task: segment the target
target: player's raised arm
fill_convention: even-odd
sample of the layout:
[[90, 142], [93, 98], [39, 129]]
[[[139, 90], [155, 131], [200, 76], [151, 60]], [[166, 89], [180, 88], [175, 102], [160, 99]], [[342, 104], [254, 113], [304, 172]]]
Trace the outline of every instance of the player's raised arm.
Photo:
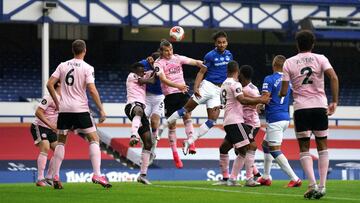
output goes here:
[[59, 79], [53, 76], [51, 76], [48, 81], [47, 84], [47, 88], [56, 106], [56, 110], [59, 110], [59, 102], [56, 96], [56, 92], [54, 86], [59, 80]]

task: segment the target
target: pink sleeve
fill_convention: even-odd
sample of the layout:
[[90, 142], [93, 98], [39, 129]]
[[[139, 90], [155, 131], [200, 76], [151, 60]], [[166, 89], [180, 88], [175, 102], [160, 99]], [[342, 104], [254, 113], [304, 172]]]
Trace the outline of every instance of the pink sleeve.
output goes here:
[[155, 70], [157, 71], [156, 74], [158, 77], [161, 73], [165, 72], [163, 70], [162, 64], [158, 61], [160, 60], [156, 60], [154, 63], [154, 65], [153, 65]]
[[289, 66], [288, 60], [286, 60], [283, 66], [283, 70], [282, 81], [290, 81], [290, 77]]
[[91, 65], [86, 71], [86, 84], [93, 83], [95, 82], [94, 73], [94, 69]]
[[177, 55], [178, 58], [181, 64], [190, 64], [191, 59], [185, 56], [179, 55]]
[[61, 62], [51, 76], [59, 79], [60, 77], [60, 69], [62, 64]]
[[43, 97], [41, 101], [38, 105], [38, 107], [44, 110], [46, 110], [51, 103], [52, 102], [52, 98], [49, 96], [47, 95]]
[[239, 96], [239, 95], [243, 94], [242, 86], [241, 84], [237, 82], [237, 84], [236, 82], [233, 86], [232, 84], [232, 90], [235, 97]]
[[325, 71], [329, 69], [333, 68], [328, 59], [328, 58], [322, 55], [321, 60], [320, 58], [321, 62], [321, 67], [323, 71]]

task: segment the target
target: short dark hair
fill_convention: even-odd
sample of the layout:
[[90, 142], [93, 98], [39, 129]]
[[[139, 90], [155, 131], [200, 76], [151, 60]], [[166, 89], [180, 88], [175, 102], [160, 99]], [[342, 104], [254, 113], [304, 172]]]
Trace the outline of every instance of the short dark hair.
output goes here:
[[160, 43], [160, 51], [164, 50], [163, 49], [163, 46], [170, 47], [168, 46], [172, 46], [172, 45], [168, 40], [164, 39], [162, 39]]
[[143, 64], [139, 62], [137, 62], [133, 63], [130, 67], [131, 72], [137, 71], [135, 70], [139, 67], [143, 67], [144, 69], [144, 65]]
[[253, 72], [253, 67], [249, 65], [242, 65], [240, 68], [240, 72], [244, 77], [245, 79], [250, 80], [252, 79], [253, 74], [254, 70]]
[[84, 52], [86, 48], [86, 44], [84, 40], [77, 39], [79, 40], [75, 40], [72, 44], [72, 51], [74, 55], [78, 55]]
[[234, 73], [239, 70], [239, 64], [234, 60], [230, 61], [227, 65], [227, 73], [230, 74]]
[[295, 38], [297, 42], [297, 45], [300, 51], [311, 51], [315, 42], [315, 35], [309, 30], [302, 30], [298, 32], [297, 31]]
[[215, 32], [212, 36], [212, 38], [215, 42], [219, 37], [221, 37], [227, 38], [227, 35], [225, 31], [220, 30], [220, 31]]
[[276, 55], [273, 60], [273, 65], [274, 67], [278, 67], [282, 68], [285, 61], [286, 61], [286, 57], [282, 55]]
[[155, 53], [154, 51], [151, 55], [151, 57], [155, 60], [160, 57], [160, 54], [157, 50]]

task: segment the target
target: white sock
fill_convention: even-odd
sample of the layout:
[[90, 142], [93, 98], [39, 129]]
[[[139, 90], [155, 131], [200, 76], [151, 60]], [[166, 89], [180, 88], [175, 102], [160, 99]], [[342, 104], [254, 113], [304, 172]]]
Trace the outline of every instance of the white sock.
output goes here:
[[264, 174], [261, 176], [265, 179], [271, 178], [270, 177], [270, 173], [272, 164], [272, 160], [274, 159], [270, 153], [264, 153]]
[[297, 181], [299, 179], [289, 164], [288, 160], [287, 159], [284, 155], [285, 154], [281, 154], [277, 156], [276, 159], [275, 159], [280, 166], [283, 171], [292, 179], [290, 180]]

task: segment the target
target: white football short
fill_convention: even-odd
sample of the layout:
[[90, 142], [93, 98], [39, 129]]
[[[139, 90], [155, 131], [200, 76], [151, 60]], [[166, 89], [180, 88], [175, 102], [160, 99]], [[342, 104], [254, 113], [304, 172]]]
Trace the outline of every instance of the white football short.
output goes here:
[[267, 123], [266, 130], [265, 141], [267, 141], [269, 146], [280, 146], [282, 142], [283, 138], [284, 132], [288, 127], [289, 125], [289, 121], [277, 121], [279, 122]]
[[149, 117], [153, 114], [156, 114], [160, 116], [160, 117], [164, 116], [164, 101], [163, 101], [165, 97], [164, 95], [157, 95], [149, 93], [146, 93], [146, 97], [145, 104], [146, 105], [145, 112], [146, 116]]
[[206, 104], [207, 109], [216, 107], [221, 105], [221, 100], [220, 96], [221, 88], [210, 82], [206, 80], [203, 80], [200, 85], [199, 90], [201, 97], [199, 99], [194, 96], [196, 95], [192, 95], [192, 99], [198, 104]]

